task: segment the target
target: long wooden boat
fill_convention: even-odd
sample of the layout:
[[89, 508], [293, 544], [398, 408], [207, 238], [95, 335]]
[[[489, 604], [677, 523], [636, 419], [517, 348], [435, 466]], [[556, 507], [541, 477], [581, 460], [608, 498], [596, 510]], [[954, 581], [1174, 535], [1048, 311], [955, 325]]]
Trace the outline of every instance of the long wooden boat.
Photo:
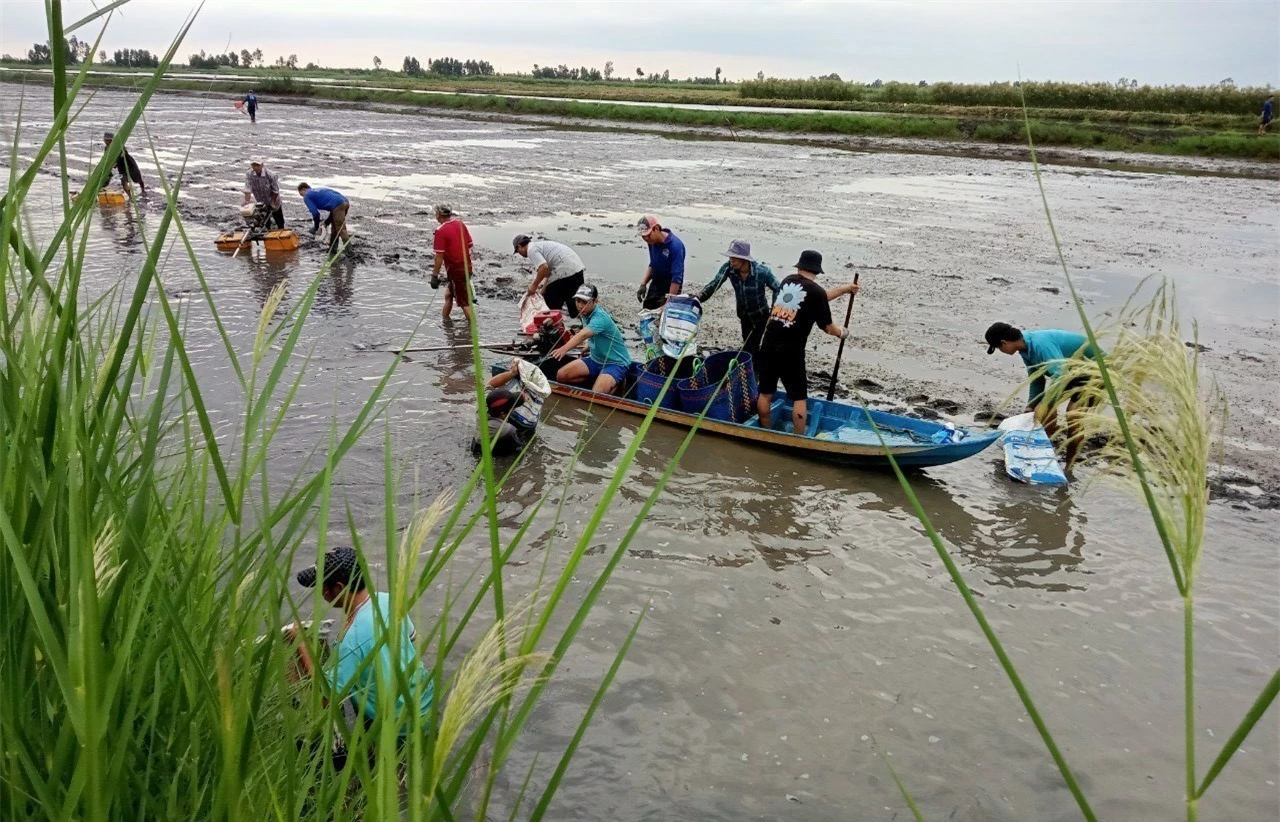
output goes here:
[[[791, 416], [791, 404], [783, 391], [774, 395], [771, 415], [772, 429], [761, 429], [756, 415], [741, 423], [704, 418], [699, 425], [698, 432], [716, 435], [806, 458], [859, 467], [886, 468], [890, 466], [885, 446], [900, 466], [918, 468], [943, 465], [973, 456], [987, 448], [1002, 436], [1000, 431], [979, 432], [957, 429], [952, 433], [945, 424], [873, 410], [867, 411], [862, 406], [810, 397], [808, 401], [809, 421], [806, 434], [796, 434], [783, 428]], [[550, 381], [553, 394], [642, 417], [649, 413], [652, 406], [638, 400], [598, 393], [581, 387]], [[655, 419], [689, 429], [698, 421], [698, 414], [659, 407]], [[868, 413], [884, 439], [884, 447], [868, 420]], [[946, 437], [954, 441], [937, 443], [935, 437]], [[495, 365], [495, 374], [506, 365]]]

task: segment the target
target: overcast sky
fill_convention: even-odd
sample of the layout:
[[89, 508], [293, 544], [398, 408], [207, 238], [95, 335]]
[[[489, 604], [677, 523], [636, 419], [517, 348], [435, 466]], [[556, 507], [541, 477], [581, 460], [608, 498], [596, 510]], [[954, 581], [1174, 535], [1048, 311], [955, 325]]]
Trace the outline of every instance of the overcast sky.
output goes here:
[[[301, 64], [371, 67], [374, 54], [397, 69], [405, 56], [488, 59], [500, 71], [530, 71], [533, 64], [601, 67], [612, 59], [619, 75], [670, 70], [673, 77], [709, 76], [718, 65], [730, 80], [765, 75], [806, 76], [836, 72], [846, 79], [990, 81], [1025, 78], [1109, 82], [1123, 76], [1154, 84], [1211, 84], [1231, 76], [1239, 85], [1275, 85], [1280, 78], [1280, 0], [1008, 0], [684, 0], [680, 2], [529, 0], [209, 0], [179, 52], [182, 63], [189, 53], [262, 48], [269, 63], [279, 55], [297, 54]], [[129, 47], [163, 51], [196, 3], [185, 0], [135, 0], [116, 14], [102, 42], [106, 51]], [[43, 0], [0, 0], [0, 51], [23, 56], [33, 42], [46, 40]], [[80, 18], [95, 6], [87, 0], [65, 0], [67, 21]]]

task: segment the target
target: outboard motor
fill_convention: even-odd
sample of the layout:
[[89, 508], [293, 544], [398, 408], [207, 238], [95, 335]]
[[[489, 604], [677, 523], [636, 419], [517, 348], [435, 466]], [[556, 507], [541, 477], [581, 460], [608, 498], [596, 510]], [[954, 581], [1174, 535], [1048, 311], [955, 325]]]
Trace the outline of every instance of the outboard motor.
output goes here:
[[[491, 453], [498, 458], [518, 454], [535, 435], [544, 399], [550, 394], [550, 386], [538, 369], [528, 362], [520, 361], [518, 367], [521, 377], [489, 389], [486, 395], [486, 405], [488, 416], [488, 435], [493, 444]], [[478, 455], [482, 452], [478, 436], [474, 436], [471, 444], [473, 453]]]

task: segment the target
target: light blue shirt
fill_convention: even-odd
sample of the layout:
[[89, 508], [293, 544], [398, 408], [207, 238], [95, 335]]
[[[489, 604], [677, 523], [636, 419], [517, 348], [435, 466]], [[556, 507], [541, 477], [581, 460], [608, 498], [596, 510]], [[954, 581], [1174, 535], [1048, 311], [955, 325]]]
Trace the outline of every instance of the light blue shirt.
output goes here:
[[601, 307], [597, 305], [586, 320], [585, 325], [594, 333], [589, 339], [589, 356], [601, 365], [630, 365], [631, 358], [623, 340], [621, 333], [612, 317]]
[[1033, 403], [1044, 393], [1046, 377], [1055, 378], [1060, 374], [1064, 361], [1079, 354], [1092, 359], [1096, 353], [1084, 334], [1054, 329], [1023, 331], [1023, 337], [1027, 348], [1019, 353], [1030, 375], [1044, 367], [1044, 371], [1030, 385], [1029, 403]]
[[376, 715], [379, 687], [386, 687], [398, 693], [396, 707], [402, 729], [410, 725], [409, 717], [405, 713], [405, 699], [397, 680], [402, 674], [408, 681], [411, 692], [417, 695], [417, 709], [423, 717], [430, 717], [434, 686], [429, 673], [413, 644], [414, 626], [406, 616], [399, 625], [399, 662], [392, 657], [391, 639], [386, 623], [391, 611], [390, 595], [384, 592], [375, 592], [360, 608], [338, 641], [336, 661], [326, 668], [326, 676], [332, 689], [342, 698], [351, 697], [364, 718], [372, 720]]

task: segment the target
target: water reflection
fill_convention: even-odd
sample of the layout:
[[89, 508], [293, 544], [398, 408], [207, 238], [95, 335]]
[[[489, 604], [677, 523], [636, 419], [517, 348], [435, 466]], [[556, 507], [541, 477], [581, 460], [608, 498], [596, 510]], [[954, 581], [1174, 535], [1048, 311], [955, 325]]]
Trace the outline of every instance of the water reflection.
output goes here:
[[99, 222], [111, 235], [113, 243], [129, 253], [138, 253], [141, 247], [138, 241], [137, 220], [130, 206], [106, 205], [100, 203], [97, 207], [99, 214]]

